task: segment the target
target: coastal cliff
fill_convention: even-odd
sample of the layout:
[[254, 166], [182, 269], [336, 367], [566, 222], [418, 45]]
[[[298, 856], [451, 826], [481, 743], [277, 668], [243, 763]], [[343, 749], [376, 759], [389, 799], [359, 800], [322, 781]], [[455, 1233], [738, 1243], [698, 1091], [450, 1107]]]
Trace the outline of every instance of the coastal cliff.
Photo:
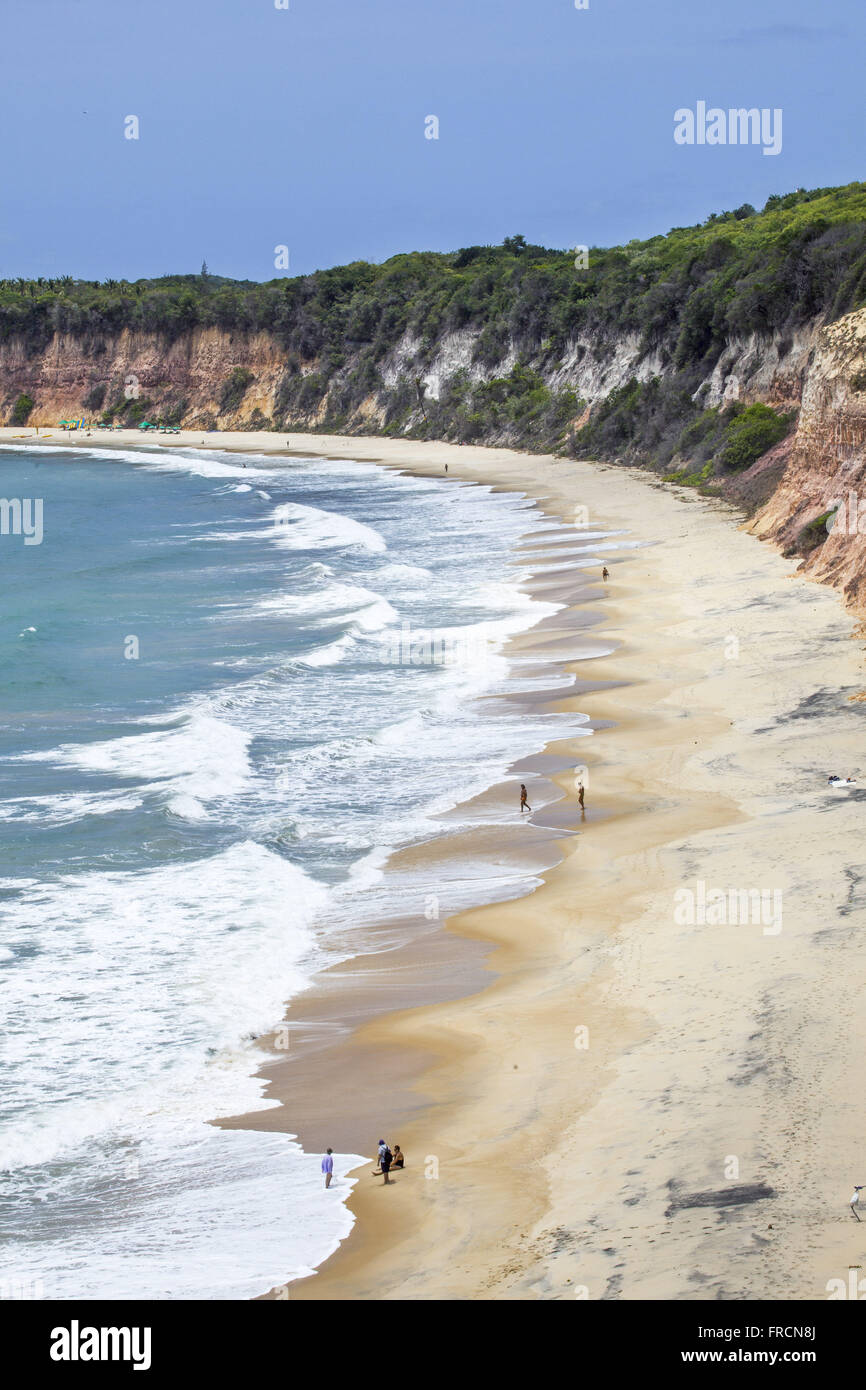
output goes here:
[[[19, 337], [0, 343], [0, 390], [6, 423], [12, 423], [15, 404], [24, 395], [35, 401], [26, 423], [39, 426], [54, 425], [63, 418], [101, 419], [109, 408], [112, 417], [134, 423], [150, 414], [156, 419], [203, 428], [268, 428], [273, 410], [273, 397], [284, 371], [284, 356], [275, 340], [265, 333], [247, 334], [216, 328], [193, 328], [174, 338], [125, 328], [115, 335], [80, 336], [67, 332], [54, 334], [48, 344], [36, 353]], [[222, 402], [232, 381], [244, 384], [234, 388], [241, 399]]]
[[[751, 521], [750, 529], [758, 535], [772, 540], [788, 553], [805, 555], [802, 568], [814, 578], [841, 589], [848, 603], [859, 611], [866, 610], [866, 310], [859, 310], [820, 331], [804, 381], [797, 430], [788, 444], [784, 470], [768, 501]], [[751, 471], [759, 471], [763, 461], [758, 462]]]
[[[748, 512], [752, 530], [802, 558], [809, 573], [842, 589], [851, 605], [866, 603], [866, 562], [857, 524], [857, 500], [866, 454], [866, 184], [772, 197], [760, 213], [749, 205], [623, 248], [552, 251], [511, 236], [499, 247], [469, 247], [447, 255], [423, 252], [260, 284], [193, 275], [138, 282], [0, 281], [0, 413], [5, 424], [52, 426], [69, 417], [133, 425], [147, 419], [197, 429], [306, 430], [484, 443], [637, 464], [736, 502]], [[831, 517], [844, 493], [846, 511]]]

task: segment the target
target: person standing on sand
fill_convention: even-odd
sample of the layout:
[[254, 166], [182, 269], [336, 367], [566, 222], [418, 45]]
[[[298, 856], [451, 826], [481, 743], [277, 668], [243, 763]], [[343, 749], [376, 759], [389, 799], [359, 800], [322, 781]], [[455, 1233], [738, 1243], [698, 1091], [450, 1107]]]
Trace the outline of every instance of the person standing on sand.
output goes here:
[[380, 1166], [384, 1179], [383, 1185], [387, 1185], [390, 1183], [389, 1174], [393, 1159], [392, 1151], [386, 1143], [380, 1151]]
[[332, 1149], [328, 1148], [322, 1159], [321, 1166], [321, 1170], [324, 1176], [324, 1184], [326, 1189], [330, 1187], [333, 1171], [333, 1166]]
[[447, 475], [448, 472], [448, 466], [447, 461], [444, 466], [444, 470]]
[[609, 572], [607, 567], [603, 567], [602, 573], [602, 577], [605, 582], [609, 577]]
[[584, 797], [585, 791], [584, 786], [581, 781], [578, 785], [578, 801], [582, 811], [584, 807]]
[[531, 812], [532, 809], [527, 800], [527, 790], [524, 784], [521, 784], [520, 789], [520, 810], [522, 815], [524, 810]]

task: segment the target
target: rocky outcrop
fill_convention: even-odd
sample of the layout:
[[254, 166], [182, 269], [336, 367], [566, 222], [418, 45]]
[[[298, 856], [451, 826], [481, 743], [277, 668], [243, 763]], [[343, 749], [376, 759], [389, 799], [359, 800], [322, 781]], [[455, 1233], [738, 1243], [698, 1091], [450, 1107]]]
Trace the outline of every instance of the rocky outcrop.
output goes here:
[[[753, 519], [749, 528], [757, 535], [772, 540], [790, 553], [805, 553], [803, 569], [817, 579], [840, 588], [851, 606], [866, 611], [866, 308], [847, 315], [820, 331], [804, 384], [797, 431], [791, 442], [787, 465], [772, 495]], [[748, 472], [752, 473], [766, 462], [762, 459]], [[837, 508], [835, 519], [823, 520]]]

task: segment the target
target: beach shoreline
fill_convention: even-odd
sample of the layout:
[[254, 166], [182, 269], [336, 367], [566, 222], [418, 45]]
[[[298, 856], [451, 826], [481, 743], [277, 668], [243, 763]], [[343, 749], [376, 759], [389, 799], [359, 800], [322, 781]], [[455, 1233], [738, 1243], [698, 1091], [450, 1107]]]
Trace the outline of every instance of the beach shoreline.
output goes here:
[[[562, 857], [531, 895], [458, 913], [446, 926], [457, 938], [481, 942], [493, 981], [467, 995], [373, 1014], [341, 1042], [348, 1079], [378, 1058], [413, 1059], [396, 1082], [407, 1092], [407, 1126], [397, 1135], [409, 1161], [388, 1192], [362, 1172], [350, 1203], [358, 1219], [350, 1237], [314, 1276], [288, 1286], [295, 1299], [818, 1298], [859, 1256], [856, 1229], [845, 1206], [860, 1143], [858, 1107], [850, 1084], [865, 1047], [857, 1000], [865, 984], [856, 931], [860, 916], [859, 793], [828, 794], [825, 769], [856, 773], [862, 726], [862, 656], [838, 595], [790, 573], [791, 564], [736, 526], [732, 509], [628, 470], [514, 452], [390, 439], [291, 435], [286, 453], [367, 460], [406, 470], [475, 481], [522, 493], [568, 524], [586, 507], [590, 529], [627, 530], [650, 545], [614, 555], [596, 634], [615, 650], [564, 661], [584, 685], [570, 700], [597, 728], [586, 749], [588, 807], [606, 811], [584, 834], [556, 840]], [[784, 902], [784, 913], [713, 923], [693, 913], [702, 883]], [[132, 431], [75, 440], [80, 445], [202, 447], [202, 435], [143, 437]], [[278, 454], [274, 435], [204, 436], [205, 448]], [[575, 790], [567, 770], [547, 774], [566, 798]], [[574, 760], [575, 749], [555, 741], [544, 753]], [[73, 435], [38, 440], [66, 448]], [[812, 852], [817, 829], [824, 833], [820, 858]]]

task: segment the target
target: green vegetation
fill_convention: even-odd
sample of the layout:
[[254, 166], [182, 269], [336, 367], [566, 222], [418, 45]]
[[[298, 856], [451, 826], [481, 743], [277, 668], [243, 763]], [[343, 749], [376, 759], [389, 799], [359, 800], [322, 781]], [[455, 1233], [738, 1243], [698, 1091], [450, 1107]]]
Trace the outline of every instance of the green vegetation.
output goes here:
[[[261, 284], [202, 273], [140, 281], [0, 280], [0, 342], [14, 338], [38, 352], [58, 333], [75, 334], [96, 359], [110, 337], [123, 329], [159, 335], [168, 343], [195, 328], [218, 328], [234, 334], [268, 333], [284, 352], [285, 366], [273, 406], [273, 428], [302, 422], [307, 428], [365, 430], [384, 431], [430, 437], [514, 443], [587, 457], [617, 457], [650, 463], [663, 470], [683, 460], [696, 477], [712, 458], [713, 470], [740, 471], [791, 422], [751, 406], [721, 440], [733, 416], [709, 420], [697, 392], [730, 341], [774, 333], [781, 344], [819, 312], [829, 321], [866, 303], [866, 183], [771, 196], [760, 213], [748, 204], [710, 217], [704, 223], [614, 248], [591, 248], [588, 269], [577, 269], [573, 251], [544, 249], [515, 234], [498, 246], [469, 246], [448, 254], [420, 252], [394, 256], [379, 266], [363, 262]], [[597, 402], [582, 429], [576, 426], [583, 407], [569, 386], [553, 387], [561, 368], [604, 363], [628, 334], [655, 375], [632, 380]], [[446, 336], [465, 329], [473, 333], [465, 348], [472, 360], [443, 381], [434, 401], [422, 383]], [[218, 390], [220, 416], [236, 411], [252, 380], [239, 366]], [[105, 413], [133, 421], [138, 403], [119, 401]], [[148, 387], [158, 398], [146, 406], [163, 414], [175, 405]]]
[[246, 368], [235, 367], [230, 375], [223, 384], [220, 395], [219, 404], [220, 414], [226, 414], [234, 412], [240, 404], [249, 386], [254, 379], [254, 374]]
[[689, 465], [666, 474], [666, 479], [696, 486], [704, 486], [726, 475], [743, 471], [784, 438], [793, 427], [797, 412], [778, 412], [761, 403], [744, 406], [737, 401], [727, 406], [704, 411], [682, 431], [670, 455], [659, 462], [668, 463], [671, 457], [689, 459]]
[[786, 436], [795, 416], [778, 413], [762, 403], [756, 403], [749, 406], [730, 420], [726, 427], [726, 442], [720, 458], [722, 469], [740, 471], [749, 467], [753, 462]]
[[152, 414], [156, 413], [153, 400], [149, 397], [131, 398], [127, 400], [124, 396], [118, 404], [116, 413], [120, 418], [121, 423], [127, 426], [133, 426], [139, 424], [142, 420], [150, 418]]
[[[539, 373], [518, 361], [507, 375], [473, 383], [466, 369], [460, 369], [449, 378], [439, 401], [424, 401], [425, 421], [422, 432], [428, 437], [454, 437], [463, 442], [474, 442], [492, 437], [505, 436], [516, 445], [555, 448], [564, 446], [568, 424], [583, 407], [571, 387], [551, 392]], [[401, 402], [404, 419], [416, 402], [407, 390]]]
[[838, 509], [834, 508], [815, 518], [804, 526], [799, 532], [795, 542], [786, 553], [806, 556], [826, 541], [832, 527], [827, 524], [834, 518]]
[[10, 419], [11, 426], [22, 426], [26, 424], [35, 404], [35, 400], [25, 393], [20, 393], [14, 406]]

